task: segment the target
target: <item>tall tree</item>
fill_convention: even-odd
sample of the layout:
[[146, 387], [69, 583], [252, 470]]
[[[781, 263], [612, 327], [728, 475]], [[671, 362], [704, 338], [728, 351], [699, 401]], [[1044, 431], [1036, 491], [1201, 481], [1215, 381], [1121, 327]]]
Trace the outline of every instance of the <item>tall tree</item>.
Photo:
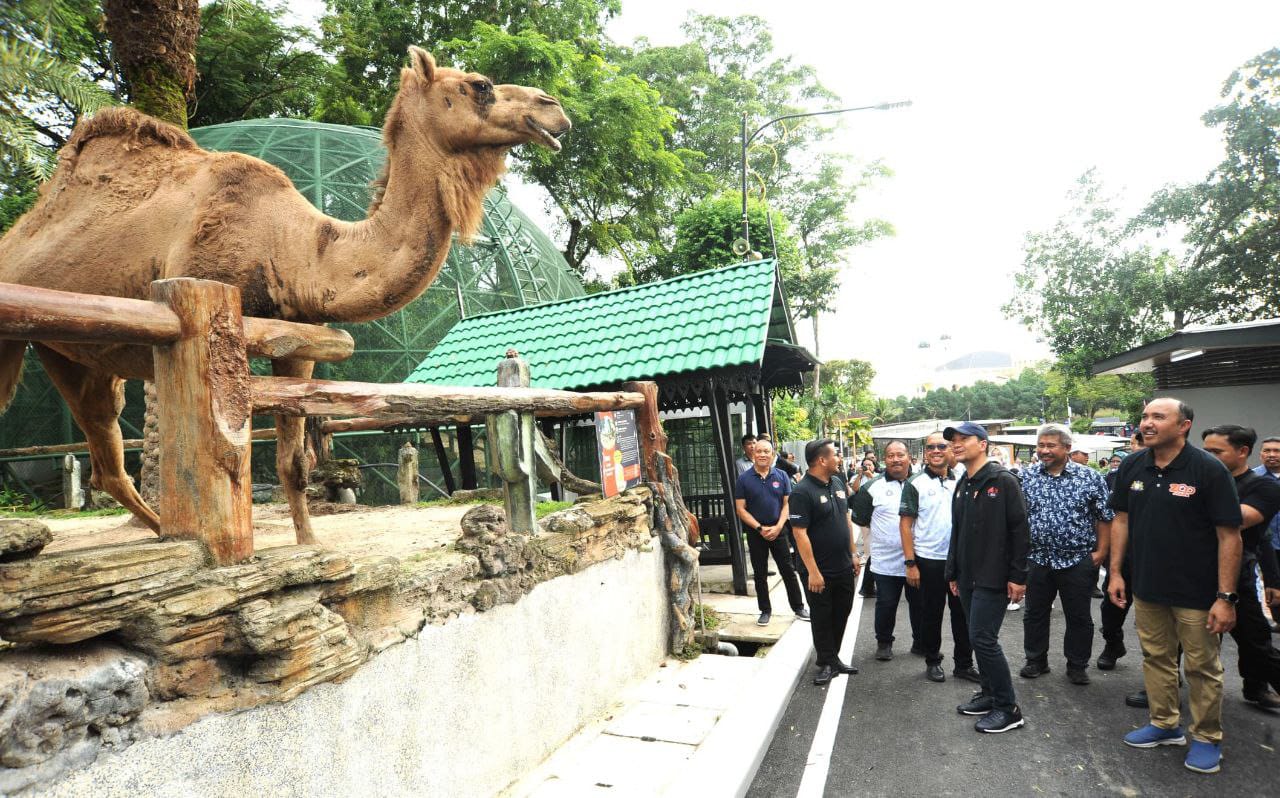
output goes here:
[[1185, 231], [1181, 237], [1187, 248], [1184, 267], [1203, 295], [1188, 309], [1208, 319], [1238, 321], [1273, 315], [1280, 302], [1280, 48], [1273, 48], [1252, 59], [1231, 74], [1222, 88], [1223, 103], [1201, 117], [1207, 126], [1221, 129], [1227, 157], [1201, 182], [1187, 186], [1169, 187], [1157, 193], [1144, 213], [1135, 221], [1135, 227]]
[[121, 68], [130, 104], [141, 111], [183, 128], [187, 128], [187, 103], [195, 84], [196, 70], [195, 52], [200, 26], [200, 9], [198, 0], [103, 0], [106, 30], [114, 46], [115, 56]]
[[1062, 369], [1083, 378], [1095, 362], [1171, 332], [1174, 317], [1184, 323], [1202, 318], [1200, 304], [1205, 286], [1179, 267], [1173, 255], [1136, 242], [1092, 169], [1081, 177], [1071, 196], [1074, 206], [1047, 231], [1027, 234], [1021, 271], [1015, 275], [1016, 293], [1004, 307], [1004, 312], [1040, 334], [1057, 355]]

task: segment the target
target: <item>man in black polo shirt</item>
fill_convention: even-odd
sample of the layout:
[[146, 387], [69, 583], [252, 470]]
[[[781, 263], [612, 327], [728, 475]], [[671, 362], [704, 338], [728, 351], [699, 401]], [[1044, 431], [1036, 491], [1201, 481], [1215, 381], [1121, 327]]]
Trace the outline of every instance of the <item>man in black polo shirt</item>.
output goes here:
[[1246, 526], [1242, 531], [1243, 552], [1238, 587], [1237, 624], [1230, 632], [1238, 647], [1238, 668], [1243, 681], [1243, 693], [1246, 700], [1268, 709], [1280, 709], [1280, 697], [1269, 690], [1268, 686], [1280, 691], [1280, 652], [1271, 644], [1271, 630], [1257, 597], [1255, 564], [1262, 570], [1264, 584], [1271, 589], [1280, 586], [1280, 580], [1274, 551], [1266, 534], [1271, 520], [1280, 510], [1280, 483], [1260, 476], [1249, 468], [1248, 461], [1258, 439], [1254, 429], [1230, 424], [1205, 429], [1202, 434], [1204, 450], [1218, 458], [1233, 476], [1240, 502], [1243, 522]]
[[806, 446], [805, 453], [808, 471], [793, 490], [790, 502], [790, 523], [802, 564], [801, 577], [805, 583], [818, 668], [813, 684], [826, 685], [837, 673], [856, 674], [857, 669], [842, 662], [837, 656], [853, 602], [855, 579], [859, 569], [854, 532], [849, 516], [847, 486], [837, 474], [839, 463], [832, 439], [812, 441]]
[[1124, 743], [1141, 748], [1187, 743], [1180, 721], [1178, 649], [1183, 649], [1183, 669], [1189, 688], [1192, 742], [1184, 763], [1188, 769], [1209, 774], [1220, 769], [1222, 683], [1223, 671], [1219, 655], [1220, 636], [1236, 624], [1236, 586], [1240, 569], [1242, 516], [1234, 483], [1227, 469], [1213, 456], [1186, 443], [1193, 419], [1193, 410], [1177, 399], [1161, 398], [1150, 401], [1143, 410], [1141, 429], [1147, 449], [1122, 461], [1110, 502], [1117, 515], [1113, 521], [1109, 591], [1112, 602], [1124, 606], [1126, 583], [1120, 568], [1128, 551], [1136, 626], [1143, 653], [1143, 669], [1151, 723], [1125, 736]]
[[738, 475], [735, 493], [736, 513], [747, 531], [747, 539], [760, 615], [756, 624], [767, 627], [771, 619], [771, 604], [767, 577], [769, 557], [771, 553], [784, 584], [790, 605], [797, 618], [803, 620], [809, 617], [804, 608], [799, 581], [792, 563], [790, 539], [786, 530], [791, 480], [774, 465], [774, 455], [771, 441], [765, 438], [755, 440], [753, 452], [754, 466]]

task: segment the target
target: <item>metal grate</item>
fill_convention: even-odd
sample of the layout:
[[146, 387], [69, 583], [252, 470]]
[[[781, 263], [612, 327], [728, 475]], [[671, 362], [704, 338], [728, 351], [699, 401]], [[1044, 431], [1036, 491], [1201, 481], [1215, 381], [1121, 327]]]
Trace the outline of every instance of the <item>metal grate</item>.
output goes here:
[[1183, 388], [1262, 384], [1280, 382], [1280, 347], [1267, 347], [1243, 348], [1210, 350], [1199, 356], [1155, 366], [1156, 386], [1161, 390]]

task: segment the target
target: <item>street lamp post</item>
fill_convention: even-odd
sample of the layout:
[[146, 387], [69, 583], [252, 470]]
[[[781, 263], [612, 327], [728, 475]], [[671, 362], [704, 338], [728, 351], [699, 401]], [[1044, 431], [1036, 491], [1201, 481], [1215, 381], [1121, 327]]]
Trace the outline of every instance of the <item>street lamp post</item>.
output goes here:
[[864, 110], [888, 110], [910, 106], [913, 102], [907, 101], [884, 103], [864, 106], [785, 115], [770, 119], [761, 125], [748, 135], [748, 118], [744, 112], [741, 122], [741, 149], [740, 166], [741, 188], [741, 229], [743, 246], [735, 247], [735, 251], [740, 248], [745, 259], [751, 251], [747, 208], [748, 186], [748, 172], [747, 155], [750, 144], [762, 131], [776, 123], [792, 119], [839, 114]]

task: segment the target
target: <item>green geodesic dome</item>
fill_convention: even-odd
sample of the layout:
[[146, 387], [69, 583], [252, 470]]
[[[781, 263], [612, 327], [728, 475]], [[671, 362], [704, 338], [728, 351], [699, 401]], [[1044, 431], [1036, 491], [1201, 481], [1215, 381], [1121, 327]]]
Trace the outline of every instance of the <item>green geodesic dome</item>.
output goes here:
[[[460, 317], [584, 295], [583, 286], [551, 241], [496, 188], [485, 199], [485, 216], [473, 246], [463, 246], [455, 242], [438, 277], [424, 294], [397, 313], [376, 321], [342, 326], [354, 335], [357, 354], [343, 363], [317, 364], [316, 377], [392, 383], [404, 379]], [[199, 144], [208, 150], [235, 151], [261, 158], [281, 168], [308, 199], [329, 215], [348, 220], [364, 219], [371, 195], [370, 183], [379, 175], [385, 156], [380, 130], [285, 119], [260, 119], [209, 126], [189, 131]], [[65, 443], [83, 439], [35, 357], [28, 353], [24, 380], [8, 411], [0, 419], [0, 448]], [[142, 407], [140, 384], [129, 382], [122, 428], [126, 438], [141, 437]], [[264, 361], [254, 361], [256, 371], [266, 366]]]

